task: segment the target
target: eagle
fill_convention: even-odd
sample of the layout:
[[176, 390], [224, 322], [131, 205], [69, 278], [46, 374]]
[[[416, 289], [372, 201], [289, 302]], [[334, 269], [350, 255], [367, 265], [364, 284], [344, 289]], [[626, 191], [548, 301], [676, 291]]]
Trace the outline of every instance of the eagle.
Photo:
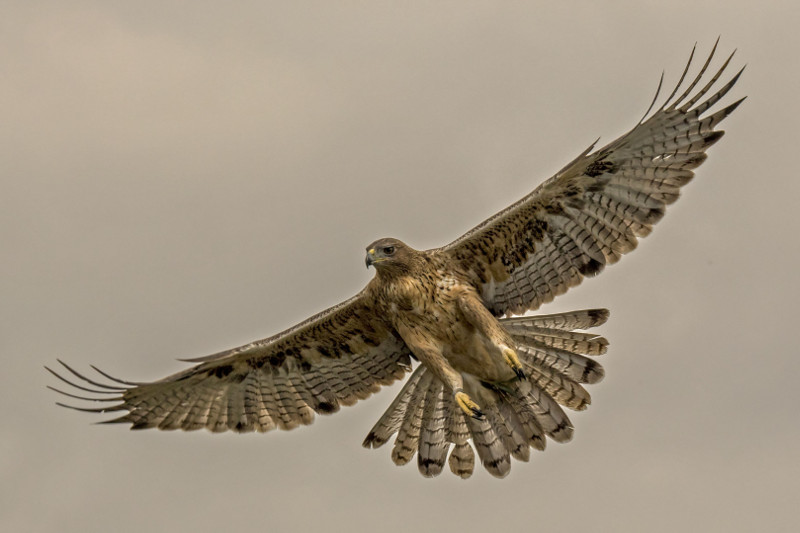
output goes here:
[[466, 479], [474, 472], [475, 452], [487, 472], [501, 478], [510, 472], [511, 458], [527, 462], [531, 449], [544, 450], [548, 438], [564, 443], [573, 437], [573, 426], [564, 409], [583, 410], [591, 403], [585, 385], [600, 382], [605, 372], [595, 358], [607, 352], [608, 340], [586, 330], [603, 324], [610, 315], [604, 308], [545, 315], [524, 315], [605, 269], [637, 246], [638, 239], [648, 235], [706, 157], [706, 150], [724, 135], [716, 127], [742, 103], [744, 97], [720, 109], [711, 109], [738, 81], [743, 68], [719, 88], [717, 83], [733, 57], [733, 52], [715, 73], [706, 75], [719, 39], [695, 77], [687, 78], [695, 48], [674, 90], [654, 112], [664, 76], [644, 117], [627, 133], [596, 151], [595, 143], [531, 193], [442, 248], [419, 251], [395, 238], [380, 238], [366, 247], [366, 266], [376, 271], [368, 285], [355, 296], [271, 337], [205, 357], [185, 360], [195, 365], [152, 383], [121, 380], [91, 366], [99, 375], [90, 377], [59, 360], [61, 373], [45, 368], [75, 390], [50, 389], [95, 406], [57, 405], [97, 413], [118, 413], [102, 423], [128, 423], [133, 430], [145, 428], [247, 432], [291, 429], [312, 423], [316, 413], [328, 415], [367, 397], [411, 372], [409, 379], [363, 441], [364, 448], [379, 448], [396, 434], [390, 458], [398, 465], [408, 464], [416, 454], [419, 471], [426, 477], [438, 476], [447, 462], [453, 474]]

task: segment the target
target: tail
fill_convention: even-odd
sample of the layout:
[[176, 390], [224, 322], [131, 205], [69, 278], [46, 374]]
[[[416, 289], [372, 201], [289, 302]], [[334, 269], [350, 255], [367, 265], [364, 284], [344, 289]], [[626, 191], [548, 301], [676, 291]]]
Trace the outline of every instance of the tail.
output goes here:
[[483, 465], [495, 477], [505, 477], [510, 470], [510, 457], [528, 462], [530, 448], [545, 450], [546, 435], [557, 442], [570, 441], [574, 428], [561, 406], [581, 411], [590, 404], [590, 396], [581, 384], [599, 382], [604, 374], [602, 366], [588, 356], [605, 354], [608, 343], [605, 338], [594, 334], [572, 331], [602, 325], [610, 315], [607, 309], [595, 309], [548, 315], [500, 319], [513, 338], [527, 378], [498, 384], [481, 382], [465, 375], [465, 391], [478, 401], [486, 416], [481, 420], [466, 416], [455, 403], [451, 392], [422, 365], [418, 366], [401, 391], [364, 440], [363, 447], [379, 448], [397, 433], [391, 457], [397, 465], [407, 464], [417, 453], [419, 470], [426, 477], [436, 476], [442, 471], [449, 452], [449, 467], [454, 474], [462, 478], [470, 477], [474, 469], [474, 454], [470, 439]]

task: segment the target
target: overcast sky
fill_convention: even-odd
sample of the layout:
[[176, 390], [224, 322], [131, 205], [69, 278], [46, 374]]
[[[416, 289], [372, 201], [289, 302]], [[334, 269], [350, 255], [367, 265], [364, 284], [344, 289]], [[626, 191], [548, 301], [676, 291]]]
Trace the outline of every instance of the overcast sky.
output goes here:
[[[3, 426], [0, 432], [0, 530], [7, 531], [387, 531], [796, 531], [800, 479], [800, 399], [797, 327], [800, 180], [797, 174], [800, 3], [786, 2], [699, 2], [669, 2], [206, 2], [4, 2], [0, 19], [0, 332]], [[610, 307], [605, 381], [591, 387], [592, 408], [574, 415], [575, 439], [513, 466], [508, 478], [496, 481], [481, 469], [466, 483], [446, 472], [432, 481], [390, 462], [389, 447], [367, 451], [359, 445], [398, 387], [292, 432], [247, 435], [145, 431], [91, 424], [101, 418], [57, 408], [44, 367], [61, 358], [86, 371], [90, 363], [128, 380], [153, 380], [186, 367], [174, 359], [201, 356], [271, 335], [359, 291], [374, 272], [363, 269], [364, 246], [378, 237], [395, 236], [420, 249], [444, 244], [533, 189], [599, 137], [608, 142], [634, 125], [649, 104], [663, 69], [667, 85], [676, 82], [695, 41], [704, 57], [719, 34], [721, 57], [738, 47], [731, 71], [749, 66], [727, 100], [750, 97], [723, 125], [727, 132], [675, 206], [633, 254], [542, 310], [552, 312], [591, 307]]]

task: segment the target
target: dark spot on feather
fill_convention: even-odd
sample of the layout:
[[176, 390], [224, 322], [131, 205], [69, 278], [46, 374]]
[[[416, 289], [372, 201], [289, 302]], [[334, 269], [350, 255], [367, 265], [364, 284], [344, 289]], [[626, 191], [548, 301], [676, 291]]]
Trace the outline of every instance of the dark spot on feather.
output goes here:
[[545, 212], [551, 215], [564, 215], [564, 210], [560, 203], [549, 203], [544, 206]]
[[603, 371], [601, 366], [596, 362], [591, 360], [587, 360], [585, 368], [581, 378], [581, 383], [588, 383], [590, 384], [598, 382], [603, 376]]
[[588, 315], [592, 320], [593, 324], [597, 324], [605, 322], [608, 318], [610, 314], [607, 309], [594, 309], [588, 311]]
[[594, 259], [590, 259], [587, 263], [583, 264], [579, 269], [579, 272], [585, 276], [590, 277], [595, 275], [602, 271], [605, 266], [603, 262], [598, 261]]
[[229, 375], [233, 370], [233, 365], [224, 365], [214, 368], [210, 369], [208, 372], [208, 376], [214, 376], [218, 378], [223, 378]]
[[548, 434], [552, 435], [559, 432], [565, 430], [573, 428], [569, 422], [562, 422], [557, 425], [555, 429], [549, 433]]
[[[546, 221], [535, 218], [531, 218], [526, 223], [526, 228], [527, 232], [530, 236], [529, 240], [530, 239], [537, 241], [541, 241], [548, 229], [548, 225]], [[532, 249], [535, 247], [531, 244]]]
[[608, 180], [602, 179], [604, 180], [598, 180], [587, 187], [586, 191], [590, 193], [595, 193], [602, 192], [606, 185]]
[[241, 383], [245, 379], [246, 375], [246, 373], [235, 373], [237, 374], [232, 374], [228, 377], [228, 381], [235, 384]]
[[573, 197], [569, 198], [566, 198], [564, 202], [568, 206], [574, 209], [581, 210], [585, 207], [586, 203], [583, 198], [579, 197]]
[[285, 357], [299, 357], [300, 353], [299, 349], [295, 347], [288, 347], [284, 350], [285, 354]]
[[324, 414], [328, 414], [332, 413], [336, 411], [336, 406], [329, 402], [320, 402], [316, 407], [317, 411]]
[[345, 354], [351, 354], [353, 353], [351, 348], [350, 347], [347, 343], [341, 343], [339, 347], [339, 349], [341, 353], [338, 355]]
[[704, 143], [703, 148], [707, 148], [716, 142], [724, 135], [725, 131], [713, 131], [704, 137]]
[[364, 343], [370, 346], [374, 347], [378, 346], [381, 342], [380, 339], [377, 338], [373, 336], [363, 336]]
[[260, 369], [264, 366], [265, 362], [265, 358], [259, 358], [257, 359], [248, 359], [247, 362], [248, 366], [253, 369]]
[[286, 358], [285, 352], [277, 352], [269, 357], [269, 361], [270, 365], [274, 367], [278, 367], [282, 365]]
[[312, 366], [308, 361], [304, 360], [302, 360], [300, 364], [300, 367], [303, 372], [307, 372], [311, 370]]
[[596, 177], [602, 174], [607, 173], [612, 173], [616, 171], [616, 168], [614, 164], [608, 161], [598, 160], [589, 165], [586, 170], [585, 174], [591, 177]]
[[315, 348], [319, 354], [324, 357], [331, 357], [329, 350], [325, 347], [323, 346], [319, 346]]
[[653, 224], [657, 222], [664, 216], [665, 212], [665, 207], [659, 207], [657, 208], [651, 208], [643, 218], [640, 222], [646, 224]]
[[530, 236], [525, 236], [524, 240], [523, 238], [524, 244], [524, 248], [526, 252], [531, 252], [535, 251], [536, 246], [535, 245], [535, 240]]
[[490, 467], [487, 469], [497, 469], [501, 464], [505, 463], [505, 461], [502, 457], [501, 459], [491, 460], [485, 461], [485, 466]]
[[444, 461], [427, 458], [423, 458], [420, 456], [418, 456], [418, 465], [426, 470], [429, 470], [431, 466], [440, 467], [444, 465]]

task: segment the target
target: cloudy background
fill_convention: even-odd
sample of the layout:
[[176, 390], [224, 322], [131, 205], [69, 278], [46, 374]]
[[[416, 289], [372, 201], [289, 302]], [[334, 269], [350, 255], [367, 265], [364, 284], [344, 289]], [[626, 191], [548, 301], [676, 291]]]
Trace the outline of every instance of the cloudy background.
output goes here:
[[[459, 531], [796, 531], [800, 479], [799, 355], [797, 346], [798, 238], [798, 8], [797, 2], [677, 2], [285, 2], [4, 2], [0, 19], [0, 382], [0, 528], [4, 531], [216, 531], [220, 530]], [[606, 379], [592, 388], [593, 406], [572, 418], [578, 428], [573, 443], [552, 446], [498, 481], [481, 469], [466, 483], [445, 472], [433, 481], [422, 478], [414, 466], [394, 467], [387, 448], [367, 452], [359, 443], [392, 398], [396, 388], [294, 432], [252, 435], [144, 432], [90, 424], [98, 419], [55, 407], [54, 379], [42, 369], [62, 358], [85, 371], [91, 363], [125, 379], [152, 380], [186, 367], [174, 358], [200, 356], [273, 334], [359, 291], [372, 274], [363, 268], [363, 246], [380, 236], [398, 236], [417, 248], [440, 246], [522, 196], [602, 135], [604, 143], [629, 129], [646, 109], [663, 69], [674, 84], [696, 40], [703, 56], [720, 34], [721, 57], [738, 47], [731, 72], [748, 63], [744, 77], [726, 100], [750, 97], [723, 125], [727, 132], [680, 201], [635, 253], [544, 309], [549, 312], [605, 306], [613, 312], [602, 332], [611, 340]]]

